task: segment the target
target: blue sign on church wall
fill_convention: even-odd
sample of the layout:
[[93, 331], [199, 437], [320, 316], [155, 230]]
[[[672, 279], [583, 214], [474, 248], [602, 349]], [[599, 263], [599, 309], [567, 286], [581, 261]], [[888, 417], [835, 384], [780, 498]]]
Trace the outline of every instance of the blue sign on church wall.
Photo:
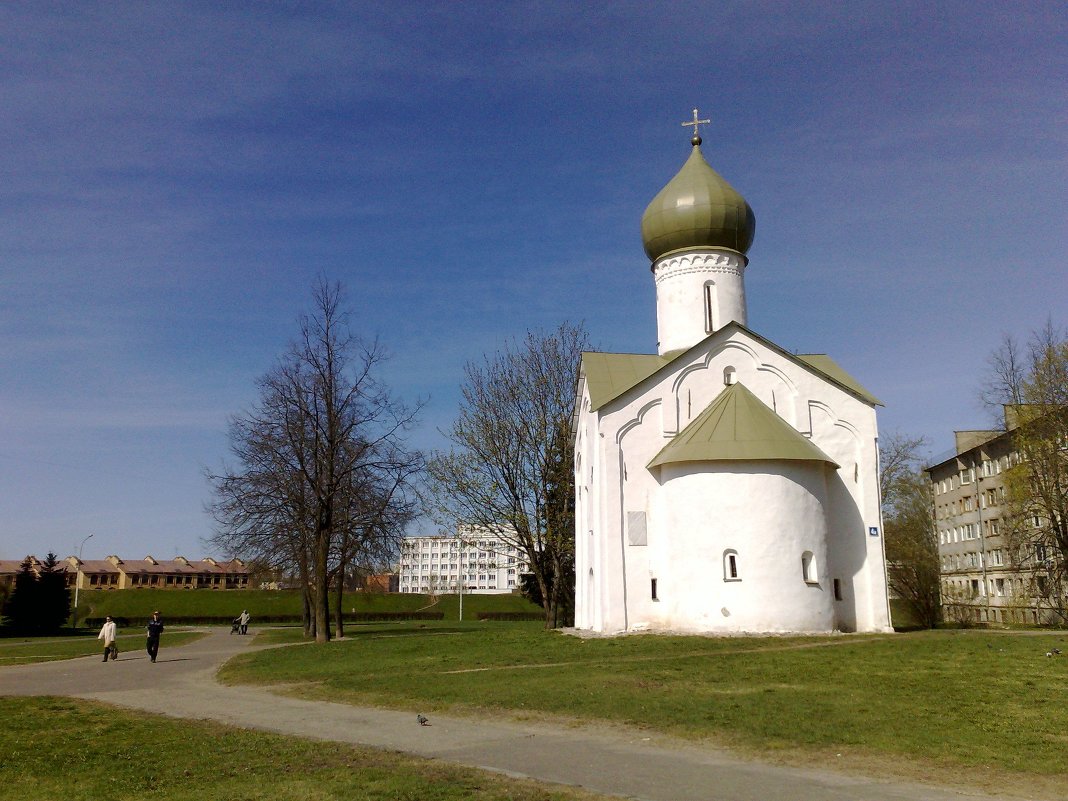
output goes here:
[[877, 527], [869, 527], [868, 531], [870, 536], [875, 537], [879, 537], [879, 531]]

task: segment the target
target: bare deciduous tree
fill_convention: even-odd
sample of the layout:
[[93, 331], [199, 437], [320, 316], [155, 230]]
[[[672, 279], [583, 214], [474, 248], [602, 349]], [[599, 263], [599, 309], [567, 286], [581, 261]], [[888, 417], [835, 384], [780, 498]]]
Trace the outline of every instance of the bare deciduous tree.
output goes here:
[[[260, 397], [254, 408], [230, 421], [230, 447], [240, 466], [209, 474], [216, 498], [210, 507], [218, 526], [213, 542], [227, 550], [297, 571], [305, 594], [306, 634], [323, 643], [330, 638], [330, 578], [341, 584], [346, 567], [364, 557], [379, 556], [393, 549], [414, 508], [410, 498], [412, 480], [422, 467], [421, 455], [406, 448], [405, 434], [414, 423], [418, 405], [413, 410], [393, 397], [376, 375], [385, 356], [378, 341], [366, 342], [350, 333], [340, 285], [320, 280], [313, 292], [314, 313], [300, 316], [300, 336], [276, 365], [258, 381]], [[339, 612], [336, 622], [339, 634], [343, 631]]]
[[429, 462], [428, 512], [441, 524], [459, 530], [489, 533], [523, 551], [538, 588], [549, 628], [561, 624], [561, 613], [573, 588], [574, 527], [573, 522], [573, 467], [569, 433], [580, 354], [589, 344], [584, 328], [565, 323], [551, 333], [529, 333], [524, 341], [481, 361], [466, 365], [459, 416], [445, 433], [454, 447], [447, 453], [437, 453]]
[[990, 359], [990, 371], [982, 396], [987, 405], [996, 410], [1010, 432], [1018, 459], [1006, 475], [1006, 503], [1001, 520], [1015, 567], [1030, 580], [1031, 592], [1063, 621], [1068, 619], [1068, 336], [1049, 321], [1022, 346], [1008, 335]]
[[901, 495], [909, 490], [909, 478], [918, 474], [922, 459], [921, 453], [928, 443], [924, 437], [912, 438], [898, 432], [892, 432], [881, 437], [879, 442], [880, 494], [884, 514], [896, 507]]

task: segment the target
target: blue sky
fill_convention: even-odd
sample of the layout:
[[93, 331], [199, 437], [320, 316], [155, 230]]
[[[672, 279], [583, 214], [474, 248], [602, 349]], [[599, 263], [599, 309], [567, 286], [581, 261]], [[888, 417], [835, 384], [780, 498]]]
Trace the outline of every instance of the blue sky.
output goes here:
[[702, 131], [707, 160], [747, 198], [759, 221], [746, 277], [750, 326], [789, 350], [829, 353], [885, 402], [879, 427], [929, 437], [933, 452], [950, 447], [953, 428], [986, 427], [989, 418], [976, 399], [986, 359], [1005, 333], [1024, 336], [1048, 318], [1067, 325], [1065, 252], [1068, 241], [1068, 8], [1062, 3], [225, 3], [32, 3], [0, 6], [0, 558], [54, 550], [66, 557], [92, 532], [85, 556], [201, 556], [211, 528], [203, 470], [227, 458], [226, 422], [255, 399], [254, 383], [291, 340], [317, 274], [346, 284], [357, 332], [381, 338], [393, 355], [384, 376], [403, 399], [430, 398], [413, 444], [434, 449], [455, 412], [463, 365], [531, 330], [583, 320], [601, 350], [654, 352], [656, 338], [654, 288], [638, 232], [642, 210], [689, 155], [687, 120], [694, 105], [714, 121]]

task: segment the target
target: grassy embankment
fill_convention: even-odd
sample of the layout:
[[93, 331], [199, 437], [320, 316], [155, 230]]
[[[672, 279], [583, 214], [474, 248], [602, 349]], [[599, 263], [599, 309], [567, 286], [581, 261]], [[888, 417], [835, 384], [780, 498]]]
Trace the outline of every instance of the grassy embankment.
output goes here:
[[1068, 798], [1068, 655], [1045, 657], [1055, 646], [1068, 653], [1068, 635], [1061, 633], [1016, 634], [973, 631], [944, 631], [891, 635], [819, 637], [715, 638], [657, 636], [581, 639], [541, 630], [538, 624], [485, 623], [360, 626], [347, 640], [323, 647], [287, 649], [239, 656], [222, 670], [227, 681], [306, 683], [300, 695], [352, 703], [463, 714], [535, 716], [568, 721], [604, 721], [691, 739], [704, 739], [793, 761], [824, 760], [835, 765], [940, 782], [1011, 788], [1023, 783], [1045, 792], [1050, 782]]
[[[153, 610], [160, 610], [164, 619], [207, 617], [234, 618], [244, 609], [248, 610], [255, 624], [258, 617], [287, 617], [299, 621], [301, 614], [301, 599], [298, 591], [242, 590], [215, 591], [203, 590], [138, 590], [91, 591], [82, 593], [79, 604], [79, 619], [98, 618], [108, 614], [133, 621], [147, 620]], [[432, 597], [419, 594], [353, 592], [345, 595], [343, 605], [344, 612], [409, 612], [422, 610], [443, 612], [446, 620], [456, 619], [458, 612], [458, 599], [456, 595]], [[479, 612], [540, 612], [539, 608], [517, 595], [465, 595], [463, 599], [465, 617], [473, 617]]]
[[[245, 608], [253, 615], [252, 628], [257, 628], [257, 617], [274, 616], [299, 620], [301, 605], [299, 595], [292, 591], [231, 591], [223, 592], [154, 590], [83, 593], [79, 617], [102, 617], [109, 614], [116, 618], [129, 620], [132, 624], [119, 630], [119, 652], [143, 648], [143, 623], [155, 609], [162, 610], [165, 622], [183, 618], [215, 617], [229, 621]], [[82, 628], [58, 637], [0, 637], [0, 666], [79, 657], [98, 653], [97, 629]], [[455, 620], [459, 614], [457, 596], [440, 596], [436, 599], [414, 594], [354, 593], [346, 596], [347, 610], [361, 612], [398, 612], [428, 610], [443, 612], [446, 620]], [[507, 595], [464, 596], [464, 619], [473, 619], [479, 612], [540, 613], [539, 609], [519, 596]], [[167, 647], [183, 644], [201, 635], [178, 632], [171, 623], [165, 636]], [[361, 624], [349, 623], [347, 629]]]
[[[102, 642], [93, 634], [80, 633], [75, 635], [59, 637], [15, 637], [0, 639], [0, 667], [6, 666], [76, 658], [92, 655], [98, 657], [102, 655]], [[124, 653], [134, 651], [143, 652], [145, 641], [144, 631], [123, 634], [121, 629], [117, 641], [121, 659]], [[168, 631], [164, 635], [164, 646], [168, 648], [186, 644], [204, 635], [193, 632]]]
[[0, 697], [0, 783], [5, 801], [77, 801], [150, 797], [154, 800], [245, 801], [351, 801], [592, 801], [608, 799], [578, 790], [549, 786], [389, 752], [236, 729], [204, 722], [181, 722], [140, 712], [131, 712], [81, 700], [46, 698], [16, 699]]

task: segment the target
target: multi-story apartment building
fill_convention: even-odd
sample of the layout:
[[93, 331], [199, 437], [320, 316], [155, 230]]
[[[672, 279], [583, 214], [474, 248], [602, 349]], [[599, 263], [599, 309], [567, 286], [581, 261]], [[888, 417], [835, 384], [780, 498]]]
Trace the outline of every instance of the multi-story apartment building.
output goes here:
[[509, 593], [518, 589], [520, 575], [528, 571], [523, 552], [499, 536], [468, 530], [456, 536], [418, 536], [404, 538], [400, 552], [399, 589], [400, 593], [454, 593], [460, 591], [476, 594]]
[[1045, 555], [1040, 552], [1024, 555], [1012, 553], [1003, 518], [1006, 497], [1005, 474], [1019, 460], [1010, 431], [956, 431], [954, 453], [926, 468], [933, 489], [934, 523], [938, 533], [943, 611], [948, 619], [986, 623], [1045, 623], [1046, 616], [1036, 596], [1035, 587], [1041, 590], [1045, 577], [1043, 570]]

